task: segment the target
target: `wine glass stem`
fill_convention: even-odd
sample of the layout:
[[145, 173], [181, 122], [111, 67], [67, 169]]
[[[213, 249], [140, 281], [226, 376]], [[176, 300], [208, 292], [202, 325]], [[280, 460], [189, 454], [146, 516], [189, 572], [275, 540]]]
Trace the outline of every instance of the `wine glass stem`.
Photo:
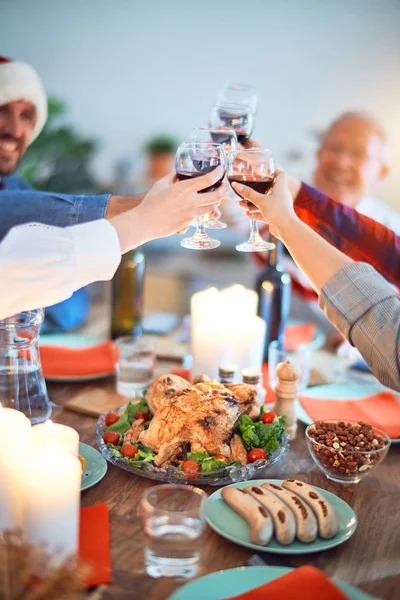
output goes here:
[[197, 218], [197, 226], [196, 235], [201, 235], [199, 236], [207, 235], [206, 232], [206, 230], [204, 224], [204, 217], [202, 216]]
[[250, 222], [250, 236], [249, 241], [254, 241], [259, 239], [260, 237], [258, 229], [258, 221], [253, 219], [251, 219]]

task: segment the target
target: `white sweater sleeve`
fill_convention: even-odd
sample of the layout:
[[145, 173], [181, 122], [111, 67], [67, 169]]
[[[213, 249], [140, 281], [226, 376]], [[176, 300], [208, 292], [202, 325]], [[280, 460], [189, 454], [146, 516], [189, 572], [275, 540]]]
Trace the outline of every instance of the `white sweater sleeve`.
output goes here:
[[103, 219], [66, 228], [60, 228], [34, 223], [12, 228], [0, 245], [0, 320], [22, 311], [51, 305], [66, 299], [78, 289], [95, 281], [111, 279], [120, 263], [121, 253], [117, 232], [109, 222]]

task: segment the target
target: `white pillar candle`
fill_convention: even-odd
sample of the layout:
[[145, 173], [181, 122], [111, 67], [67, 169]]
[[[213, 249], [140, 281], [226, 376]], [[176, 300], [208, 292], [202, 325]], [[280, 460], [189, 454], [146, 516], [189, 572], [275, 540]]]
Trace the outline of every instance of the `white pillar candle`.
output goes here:
[[236, 318], [247, 317], [253, 315], [254, 317], [257, 313], [258, 299], [257, 293], [255, 291], [248, 289], [241, 285], [236, 284], [230, 287], [222, 289], [220, 293], [222, 302], [224, 307], [224, 310], [229, 312], [232, 317]]
[[45, 423], [34, 425], [31, 430], [31, 447], [33, 452], [41, 449], [50, 442], [62, 452], [77, 457], [79, 453], [79, 435], [77, 431], [70, 427], [60, 424], [54, 423], [50, 420], [46, 420]]
[[255, 370], [260, 373], [262, 369], [263, 353], [266, 330], [266, 324], [264, 320], [257, 316], [253, 316], [240, 322], [232, 328], [231, 347], [231, 359], [237, 366], [237, 373], [240, 377], [243, 369], [250, 368]]
[[49, 552], [54, 554], [55, 563], [61, 562], [65, 557], [76, 553], [78, 549], [78, 533], [80, 498], [81, 468], [79, 461], [76, 457], [61, 452], [50, 442], [47, 446], [30, 454], [24, 470], [24, 492], [23, 535], [27, 542], [34, 544], [45, 543]]
[[22, 522], [23, 480], [22, 467], [28, 453], [31, 424], [22, 412], [8, 408], [2, 408], [0, 403], [0, 438], [2, 446], [0, 454], [0, 532], [9, 529], [21, 528]]
[[226, 321], [210, 318], [195, 320], [192, 325], [191, 334], [192, 372], [194, 376], [202, 374], [206, 374], [213, 379], [218, 379], [218, 366], [231, 362], [230, 358], [229, 345], [228, 341], [230, 334], [229, 327]]
[[191, 301], [191, 349], [193, 361], [192, 366], [192, 375], [206, 374], [215, 380], [218, 376], [218, 367], [229, 362], [237, 364], [239, 376], [243, 368], [249, 367], [259, 370], [261, 369], [265, 330], [265, 323], [256, 316], [257, 300], [257, 295], [254, 291], [245, 289], [243, 286], [235, 285], [221, 291], [211, 288], [193, 295]]

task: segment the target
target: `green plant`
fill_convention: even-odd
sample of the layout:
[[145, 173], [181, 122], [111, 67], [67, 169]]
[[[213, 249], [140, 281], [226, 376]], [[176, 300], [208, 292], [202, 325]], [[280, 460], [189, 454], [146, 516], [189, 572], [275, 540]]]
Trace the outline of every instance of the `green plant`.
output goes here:
[[98, 145], [95, 140], [81, 137], [70, 125], [65, 124], [65, 116], [68, 112], [66, 104], [58, 99], [50, 98], [48, 104], [48, 119], [45, 126], [39, 136], [26, 152], [22, 160], [19, 173], [29, 181], [33, 188], [57, 192], [72, 193], [88, 193], [97, 191], [97, 184], [90, 171], [90, 163], [96, 153]]
[[145, 151], [149, 154], [157, 154], [170, 153], [174, 154], [179, 144], [175, 138], [166, 134], [160, 134], [150, 139], [145, 145]]

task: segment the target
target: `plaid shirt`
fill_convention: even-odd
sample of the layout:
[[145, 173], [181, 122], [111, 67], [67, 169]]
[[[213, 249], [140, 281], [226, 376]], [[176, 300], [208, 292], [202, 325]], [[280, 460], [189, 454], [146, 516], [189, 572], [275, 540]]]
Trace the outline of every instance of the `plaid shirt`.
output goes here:
[[381, 383], [396, 390], [400, 391], [400, 297], [388, 282], [368, 264], [357, 262], [347, 265], [334, 274], [322, 288], [319, 302], [322, 309], [330, 321], [361, 353], [375, 375]]
[[[327, 241], [355, 261], [369, 263], [386, 278], [400, 288], [400, 237], [388, 228], [348, 207], [336, 202], [307, 184], [303, 183], [295, 202], [294, 206], [297, 216]], [[293, 278], [291, 287], [303, 297], [309, 300], [317, 299], [317, 294], [313, 291], [305, 288]], [[265, 265], [265, 255], [261, 253], [254, 253], [254, 257], [260, 265]]]
[[369, 263], [386, 278], [400, 288], [400, 237], [388, 228], [348, 207], [329, 199], [326, 195], [303, 183], [300, 191], [295, 202], [295, 210], [298, 217], [331, 244], [355, 261]]

